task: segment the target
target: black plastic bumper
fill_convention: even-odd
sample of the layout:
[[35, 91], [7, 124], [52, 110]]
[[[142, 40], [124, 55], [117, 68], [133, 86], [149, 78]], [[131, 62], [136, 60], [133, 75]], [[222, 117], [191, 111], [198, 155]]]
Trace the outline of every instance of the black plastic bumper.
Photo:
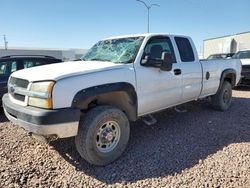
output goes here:
[[75, 136], [77, 132], [79, 119], [80, 119], [80, 110], [73, 108], [68, 108], [49, 110], [32, 107], [28, 106], [26, 107], [15, 104], [9, 100], [9, 94], [5, 94], [2, 99], [3, 103], [3, 107], [6, 115], [9, 120], [30, 132], [42, 135], [50, 135], [55, 134], [60, 137], [64, 137]]

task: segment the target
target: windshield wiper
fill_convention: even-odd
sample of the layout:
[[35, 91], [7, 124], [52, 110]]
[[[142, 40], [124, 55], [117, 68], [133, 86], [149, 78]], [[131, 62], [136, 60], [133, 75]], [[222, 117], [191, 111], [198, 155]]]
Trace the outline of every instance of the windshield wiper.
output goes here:
[[76, 60], [72, 60], [75, 61], [84, 61], [84, 59], [74, 59]]
[[90, 59], [90, 61], [106, 61], [110, 62], [110, 60], [105, 59], [93, 58], [94, 59]]
[[130, 60], [126, 61], [120, 61], [114, 62], [112, 63], [119, 64], [129, 64], [133, 62], [133, 60]]

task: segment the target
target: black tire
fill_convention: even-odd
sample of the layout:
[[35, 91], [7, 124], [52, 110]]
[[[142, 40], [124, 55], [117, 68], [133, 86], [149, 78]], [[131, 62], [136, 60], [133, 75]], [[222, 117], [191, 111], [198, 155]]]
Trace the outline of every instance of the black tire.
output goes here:
[[[101, 166], [106, 165], [114, 161], [119, 158], [126, 148], [129, 139], [130, 131], [130, 127], [128, 119], [124, 113], [120, 110], [116, 108], [109, 106], [98, 106], [88, 112], [85, 117], [80, 120], [79, 125], [78, 133], [75, 138], [75, 142], [77, 150], [81, 156], [88, 162], [95, 165]], [[98, 150], [97, 141], [101, 138], [97, 135], [100, 134], [100, 130], [106, 122], [111, 122], [109, 121], [116, 122], [119, 127], [120, 134], [119, 139], [114, 147], [111, 151], [105, 152], [100, 151], [100, 145]]]
[[220, 111], [224, 111], [228, 109], [231, 105], [232, 99], [232, 86], [229, 82], [225, 81], [224, 82], [221, 87], [213, 97], [212, 95], [212, 104], [213, 108]]

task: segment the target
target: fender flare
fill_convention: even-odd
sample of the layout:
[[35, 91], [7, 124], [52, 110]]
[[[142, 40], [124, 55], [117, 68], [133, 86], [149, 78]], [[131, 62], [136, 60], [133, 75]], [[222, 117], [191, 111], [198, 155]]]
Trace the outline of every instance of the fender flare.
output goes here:
[[224, 81], [228, 76], [229, 79], [228, 75], [230, 75], [231, 79], [231, 84], [233, 88], [236, 84], [236, 71], [233, 69], [227, 69], [223, 71], [221, 75], [219, 88], [218, 91], [220, 90], [222, 86]]
[[[137, 96], [134, 86], [129, 83], [125, 82], [119, 82], [117, 83], [111, 83], [92, 87], [83, 89], [77, 92], [74, 97], [71, 106], [82, 110], [87, 110], [89, 106], [88, 106], [91, 102], [96, 100], [102, 96], [106, 94], [106, 95], [114, 93], [125, 93], [127, 97], [125, 98], [129, 99], [127, 101], [119, 100], [120, 104], [122, 102], [126, 109], [120, 109], [125, 111], [128, 116], [129, 120], [135, 121], [137, 118], [137, 111], [138, 107]], [[118, 105], [114, 105], [119, 108], [119, 103]], [[118, 99], [116, 102], [117, 103]]]

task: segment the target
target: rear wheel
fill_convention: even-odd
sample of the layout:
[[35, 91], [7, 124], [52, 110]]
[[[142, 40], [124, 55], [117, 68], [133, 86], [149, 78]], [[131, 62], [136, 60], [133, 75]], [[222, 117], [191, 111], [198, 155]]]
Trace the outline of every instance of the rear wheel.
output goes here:
[[81, 156], [87, 161], [92, 164], [97, 165], [105, 165], [110, 163], [117, 159], [121, 155], [125, 149], [129, 139], [130, 129], [129, 122], [125, 114], [120, 110], [116, 108], [109, 106], [98, 106], [88, 112], [84, 118], [80, 120], [78, 134], [75, 139], [76, 148]]
[[228, 109], [231, 105], [232, 99], [232, 85], [228, 82], [226, 81], [225, 80], [220, 89], [213, 97], [212, 95], [212, 104], [213, 108], [220, 111], [224, 111]]

